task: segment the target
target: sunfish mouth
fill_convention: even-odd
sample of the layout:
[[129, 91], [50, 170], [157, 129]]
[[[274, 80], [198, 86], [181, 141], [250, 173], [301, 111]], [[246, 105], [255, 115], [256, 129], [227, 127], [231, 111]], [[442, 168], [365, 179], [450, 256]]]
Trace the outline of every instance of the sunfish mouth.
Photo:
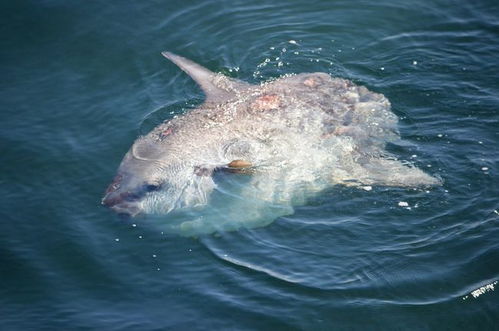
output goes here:
[[141, 209], [133, 202], [128, 201], [120, 196], [115, 196], [112, 194], [108, 194], [102, 199], [101, 204], [111, 209], [118, 214], [123, 216], [130, 217], [135, 217], [141, 213]]

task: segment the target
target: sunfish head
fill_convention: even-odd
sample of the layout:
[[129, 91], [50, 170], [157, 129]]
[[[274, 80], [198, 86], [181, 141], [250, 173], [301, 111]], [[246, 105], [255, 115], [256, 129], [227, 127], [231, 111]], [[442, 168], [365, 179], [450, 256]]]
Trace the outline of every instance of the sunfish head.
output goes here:
[[188, 151], [184, 151], [183, 158], [179, 158], [179, 153], [173, 153], [163, 146], [154, 144], [147, 136], [136, 141], [125, 156], [114, 179], [107, 189], [101, 203], [119, 214], [134, 216], [141, 214], [165, 214], [175, 209], [200, 206], [206, 204], [208, 197], [214, 186], [211, 174], [212, 170], [208, 168], [200, 168], [189, 155]]
[[[178, 208], [193, 207], [206, 204], [209, 194], [215, 186], [211, 174], [217, 165], [213, 156], [210, 151], [214, 146], [206, 146], [206, 137], [202, 137], [195, 142], [191, 140], [187, 143], [184, 139], [191, 139], [195, 130], [181, 139], [176, 139], [174, 143], [169, 139], [176, 134], [167, 129], [164, 135], [168, 138], [161, 142], [154, 139], [154, 134], [150, 134], [137, 140], [124, 158], [113, 181], [109, 186], [101, 203], [119, 213], [134, 216], [141, 213], [148, 214], [164, 214]], [[177, 65], [197, 82], [205, 94], [207, 103], [218, 104], [233, 98], [236, 90], [240, 91], [247, 89], [250, 85], [213, 72], [183, 57], [164, 51], [163, 55]]]

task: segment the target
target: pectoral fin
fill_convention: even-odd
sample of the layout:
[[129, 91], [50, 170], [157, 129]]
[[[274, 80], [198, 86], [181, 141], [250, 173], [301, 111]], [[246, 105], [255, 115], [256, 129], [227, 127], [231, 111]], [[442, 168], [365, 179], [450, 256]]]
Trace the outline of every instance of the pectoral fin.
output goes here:
[[239, 160], [234, 160], [229, 163], [228, 166], [228, 167], [233, 168], [247, 168], [252, 166], [253, 165], [249, 162], [244, 160], [241, 160], [237, 159]]
[[226, 170], [233, 173], [248, 174], [254, 173], [253, 172], [252, 164], [248, 161], [242, 160], [237, 159], [230, 162], [225, 168], [225, 170]]
[[219, 103], [230, 99], [234, 97], [235, 93], [239, 90], [247, 89], [250, 85], [246, 83], [228, 77], [218, 73], [215, 73], [188, 59], [174, 54], [170, 52], [165, 51], [161, 54], [174, 63], [191, 77], [202, 89], [206, 96], [206, 102], [214, 102]]

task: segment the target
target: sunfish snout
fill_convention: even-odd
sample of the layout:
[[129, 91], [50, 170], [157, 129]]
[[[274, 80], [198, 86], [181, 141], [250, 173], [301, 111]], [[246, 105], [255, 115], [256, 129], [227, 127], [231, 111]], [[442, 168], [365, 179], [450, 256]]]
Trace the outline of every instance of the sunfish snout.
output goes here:
[[113, 207], [120, 204], [127, 202], [131, 202], [136, 201], [138, 197], [134, 194], [129, 192], [125, 192], [119, 193], [115, 192], [111, 192], [107, 194], [106, 194], [102, 200], [102, 204], [108, 207]]
[[117, 213], [122, 214], [133, 217], [140, 213], [140, 208], [136, 206], [136, 202], [137, 198], [132, 194], [127, 192], [119, 193], [114, 192], [110, 192], [103, 197], [101, 204], [111, 209]]
[[113, 182], [109, 185], [101, 202], [105, 206], [111, 209], [120, 214], [125, 214], [133, 217], [139, 213], [140, 209], [136, 205], [136, 201], [141, 197], [133, 192], [120, 190], [121, 182], [123, 178], [121, 175], [117, 175], [113, 180]]

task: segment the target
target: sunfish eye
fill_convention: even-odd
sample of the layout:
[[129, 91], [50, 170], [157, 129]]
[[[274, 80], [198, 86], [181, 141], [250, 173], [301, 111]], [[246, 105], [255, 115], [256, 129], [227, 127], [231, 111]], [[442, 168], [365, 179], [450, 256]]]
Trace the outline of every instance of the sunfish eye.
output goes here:
[[160, 185], [158, 184], [147, 184], [145, 185], [145, 189], [147, 192], [151, 192], [156, 191], [160, 189]]

